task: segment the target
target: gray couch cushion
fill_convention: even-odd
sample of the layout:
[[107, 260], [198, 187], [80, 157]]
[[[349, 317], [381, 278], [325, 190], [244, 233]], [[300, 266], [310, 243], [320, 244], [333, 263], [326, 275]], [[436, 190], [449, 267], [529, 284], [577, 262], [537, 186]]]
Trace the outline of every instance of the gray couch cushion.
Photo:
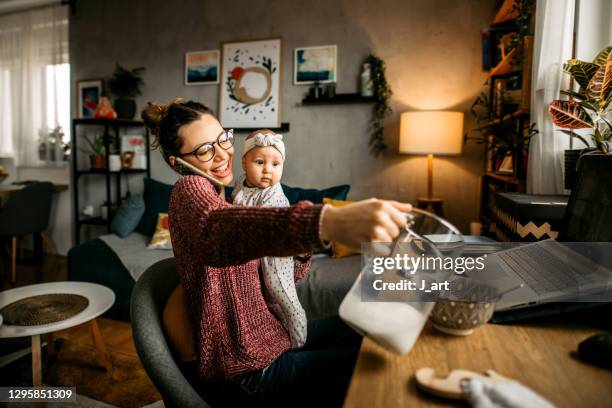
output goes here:
[[361, 269], [361, 255], [355, 255], [337, 259], [326, 256], [313, 256], [311, 272], [297, 285], [298, 296], [307, 314], [308, 320], [337, 315], [339, 306], [346, 294], [353, 284]]
[[141, 274], [152, 265], [161, 260], [174, 257], [173, 251], [164, 249], [151, 249], [147, 248], [150, 238], [145, 235], [135, 232], [133, 232], [123, 239], [114, 234], [105, 235], [98, 237], [102, 240], [115, 252], [134, 280], [137, 281]]

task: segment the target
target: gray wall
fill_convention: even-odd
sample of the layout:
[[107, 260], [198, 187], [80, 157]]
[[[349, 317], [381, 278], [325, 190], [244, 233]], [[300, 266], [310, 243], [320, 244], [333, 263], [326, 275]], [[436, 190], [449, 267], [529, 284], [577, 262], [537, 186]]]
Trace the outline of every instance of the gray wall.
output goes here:
[[[401, 111], [451, 109], [466, 112], [466, 129], [472, 126], [468, 109], [485, 78], [481, 70], [480, 30], [488, 26], [495, 12], [496, 0], [382, 0], [378, 1], [354, 0], [331, 1], [315, 0], [288, 0], [162, 1], [109, 1], [79, 0], [76, 15], [71, 18], [70, 53], [73, 80], [109, 76], [116, 61], [127, 67], [146, 66], [144, 95], [138, 101], [141, 108], [146, 100], [165, 101], [178, 96], [198, 100], [216, 109], [218, 105], [218, 86], [187, 87], [183, 84], [184, 52], [219, 48], [222, 41], [283, 37], [282, 121], [291, 123], [291, 131], [286, 134], [287, 159], [283, 181], [291, 186], [323, 187], [344, 183], [352, 185], [350, 200], [373, 196], [413, 202], [426, 191], [426, 158], [397, 154], [399, 117]], [[387, 62], [387, 76], [394, 93], [391, 103], [394, 113], [387, 119], [386, 138], [390, 148], [387, 154], [376, 159], [368, 153], [368, 126], [371, 104], [305, 107], [300, 104], [307, 87], [292, 85], [292, 56], [294, 47], [337, 44], [339, 72], [337, 92], [355, 92], [362, 59], [371, 51]], [[481, 146], [467, 145], [461, 157], [435, 158], [435, 194], [444, 199], [447, 217], [464, 231], [477, 216], [478, 176], [483, 168], [483, 152]], [[158, 152], [153, 152], [152, 177], [167, 182], [175, 181], [175, 176], [162, 161]], [[237, 138], [237, 154], [241, 153], [244, 134]], [[233, 164], [236, 175], [240, 174], [239, 159]]]

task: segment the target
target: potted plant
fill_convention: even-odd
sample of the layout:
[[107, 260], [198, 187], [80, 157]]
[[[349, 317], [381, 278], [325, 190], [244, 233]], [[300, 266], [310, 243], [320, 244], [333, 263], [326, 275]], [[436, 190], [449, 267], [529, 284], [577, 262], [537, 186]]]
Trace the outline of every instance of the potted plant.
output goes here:
[[[550, 104], [548, 110], [553, 122], [561, 131], [578, 140], [585, 146], [580, 150], [565, 150], [565, 188], [572, 189], [575, 178], [577, 164], [581, 155], [588, 154], [609, 154], [612, 150], [612, 46], [608, 46], [597, 55], [592, 63], [574, 59], [568, 60], [564, 67], [564, 72], [568, 73], [579, 86], [579, 91], [567, 90], [561, 90], [561, 94], [568, 96], [569, 100], [553, 100]], [[591, 129], [590, 137], [594, 146], [590, 145], [586, 138], [574, 131], [580, 129]]]
[[135, 97], [141, 95], [141, 88], [144, 83], [142, 77], [145, 68], [141, 67], [132, 69], [127, 69], [117, 64], [113, 75], [108, 82], [108, 89], [116, 98], [113, 106], [119, 118], [128, 119], [133, 119], [136, 112], [136, 106]]
[[377, 156], [388, 148], [384, 140], [384, 128], [383, 124], [384, 120], [392, 111], [389, 105], [389, 100], [392, 94], [392, 91], [386, 79], [385, 72], [385, 63], [379, 58], [372, 54], [364, 59], [364, 64], [369, 64], [373, 91], [375, 102], [370, 123], [370, 139], [369, 144], [371, 153]]
[[[512, 173], [520, 179], [525, 179], [527, 174], [527, 164], [528, 148], [531, 137], [538, 133], [534, 123], [530, 124], [528, 128], [520, 129], [513, 120], [506, 120], [492, 109], [487, 93], [482, 92], [472, 105], [470, 111], [476, 119], [477, 127], [464, 136], [465, 141], [472, 140], [487, 147], [488, 159], [492, 167], [486, 170], [504, 174], [502, 165], [510, 159], [512, 164]], [[470, 136], [470, 132], [478, 132], [477, 136]]]
[[82, 149], [80, 150], [89, 155], [90, 161], [90, 168], [94, 170], [102, 170], [106, 168], [105, 144], [103, 135], [98, 135], [92, 140], [86, 136], [84, 137], [89, 147], [88, 149]]

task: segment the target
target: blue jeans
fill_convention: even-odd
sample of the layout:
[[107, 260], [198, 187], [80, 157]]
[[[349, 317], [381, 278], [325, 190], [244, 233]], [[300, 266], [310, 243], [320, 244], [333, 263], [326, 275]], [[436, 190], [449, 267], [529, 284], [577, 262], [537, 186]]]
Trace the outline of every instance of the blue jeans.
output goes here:
[[302, 348], [285, 352], [266, 368], [234, 377], [226, 382], [221, 388], [214, 387], [223, 393], [220, 400], [227, 406], [249, 404], [248, 406], [281, 406], [338, 407], [342, 406], [361, 343], [362, 337], [345, 324], [338, 316], [308, 322], [306, 343]]

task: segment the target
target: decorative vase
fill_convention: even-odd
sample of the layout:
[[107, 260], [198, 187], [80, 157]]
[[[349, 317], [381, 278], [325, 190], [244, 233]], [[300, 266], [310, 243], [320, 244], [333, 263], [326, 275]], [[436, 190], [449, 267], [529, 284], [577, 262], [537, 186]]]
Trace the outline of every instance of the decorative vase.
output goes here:
[[574, 187], [577, 175], [576, 169], [578, 160], [582, 152], [582, 149], [575, 149], [571, 150], [564, 150], [564, 188], [571, 191]]
[[90, 168], [93, 170], [102, 170], [106, 168], [106, 157], [103, 155], [91, 155], [89, 156], [90, 160]]
[[362, 97], [372, 97], [374, 93], [373, 92], [373, 84], [371, 78], [371, 69], [369, 63], [364, 63], [363, 65], [362, 72], [360, 76], [360, 88]]
[[110, 155], [109, 156], [109, 169], [111, 172], [115, 172], [120, 171], [122, 166], [121, 157], [119, 154], [112, 154]]
[[136, 112], [136, 103], [133, 99], [125, 98], [117, 98], [114, 103], [114, 108], [116, 112], [118, 118], [123, 119], [134, 119]]

